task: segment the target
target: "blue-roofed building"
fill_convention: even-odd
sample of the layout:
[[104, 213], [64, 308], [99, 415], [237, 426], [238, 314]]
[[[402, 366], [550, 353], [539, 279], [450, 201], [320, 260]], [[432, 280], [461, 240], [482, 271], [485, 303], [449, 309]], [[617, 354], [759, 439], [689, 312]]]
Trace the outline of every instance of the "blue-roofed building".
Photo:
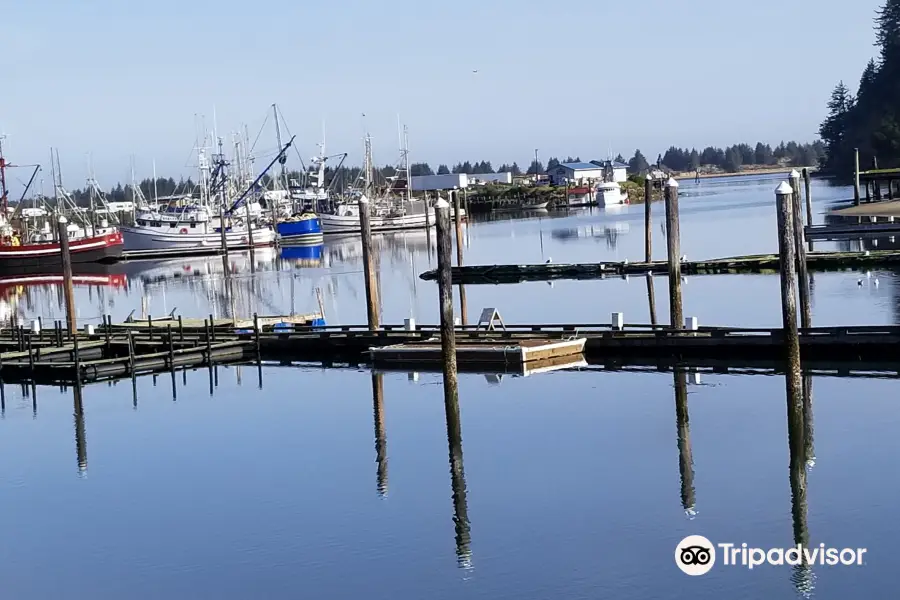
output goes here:
[[627, 180], [627, 165], [613, 161], [593, 161], [588, 163], [584, 162], [562, 163], [548, 170], [547, 173], [554, 185], [563, 185], [567, 182], [575, 184], [580, 184], [592, 181], [598, 182], [603, 181], [608, 177], [619, 183]]

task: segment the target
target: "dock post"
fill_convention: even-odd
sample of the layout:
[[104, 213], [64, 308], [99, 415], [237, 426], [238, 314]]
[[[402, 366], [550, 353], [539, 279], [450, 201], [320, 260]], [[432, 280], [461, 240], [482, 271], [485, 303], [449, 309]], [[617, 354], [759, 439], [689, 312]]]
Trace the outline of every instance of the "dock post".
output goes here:
[[57, 347], [61, 347], [63, 345], [61, 325], [60, 321], [56, 320], [54, 323], [54, 334], [55, 342]]
[[105, 338], [107, 354], [109, 352], [111, 344], [110, 335], [111, 337], [111, 325], [112, 327], [111, 315], [104, 315], [105, 327], [104, 326], [105, 333]]
[[670, 178], [666, 184], [665, 192], [666, 225], [669, 280], [670, 320], [672, 329], [681, 329], [684, 321], [682, 300], [680, 256], [680, 233], [678, 199], [678, 191], [679, 185], [674, 178]]
[[260, 335], [259, 317], [257, 313], [253, 313], [253, 318], [254, 336], [256, 349], [257, 359], [258, 364], [261, 360]]
[[130, 329], [126, 331], [127, 335], [128, 354], [129, 362], [129, 371], [133, 378], [135, 374], [135, 369], [134, 365], [135, 361], [135, 355], [134, 340], [133, 331]]
[[[462, 228], [460, 214], [460, 210], [459, 191], [453, 191], [453, 206], [455, 213], [455, 235], [457, 255], [457, 267], [463, 267], [463, 243]], [[466, 296], [464, 286], [460, 285], [459, 289], [460, 305], [460, 309], [463, 325], [468, 325]]]
[[174, 348], [172, 327], [170, 323], [167, 327], [168, 349], [168, 359], [170, 371], [174, 374]]
[[651, 217], [651, 208], [653, 185], [653, 179], [649, 172], [645, 179], [644, 200], [645, 204], [644, 208], [645, 242], [645, 262], [652, 262], [652, 240]]
[[216, 341], [215, 330], [215, 325], [214, 321], [213, 316], [211, 313], [209, 316], [209, 322], [210, 326], [209, 333], [212, 340], [212, 341]]
[[32, 346], [32, 335], [29, 335], [27, 341], [27, 348], [30, 373], [33, 380], [34, 377], [34, 356]]
[[810, 290], [807, 262], [805, 236], [802, 215], [800, 179], [801, 174], [794, 169], [790, 174], [793, 193], [792, 212], [796, 259], [800, 304], [800, 317], [801, 327], [805, 329], [811, 327]]
[[658, 323], [657, 322], [655, 299], [655, 294], [653, 276], [650, 272], [646, 275], [650, 320], [650, 324], [655, 327]]
[[797, 326], [796, 295], [796, 260], [792, 205], [794, 200], [790, 185], [785, 181], [776, 190], [777, 219], [783, 324], [787, 363], [788, 393], [789, 397], [799, 397], [802, 393], [802, 385], [800, 369], [800, 355], [799, 336]]
[[226, 218], [224, 204], [220, 208], [220, 236], [223, 255], [227, 260], [228, 254], [227, 238], [226, 229]]
[[64, 292], [66, 308], [67, 327], [70, 334], [75, 334], [77, 328], [76, 321], [71, 259], [69, 244], [67, 225], [68, 221], [65, 216], [58, 217], [58, 234], [60, 239], [61, 261], [64, 278]]
[[75, 375], [76, 387], [80, 387], [81, 383], [81, 367], [80, 354], [78, 341], [78, 337], [76, 334], [73, 338], [73, 351], [75, 367]]
[[178, 318], [178, 324], [180, 340], [182, 343], [184, 340], [184, 332], [183, 319], [181, 315], [179, 315]]
[[452, 291], [450, 220], [450, 204], [440, 197], [435, 204], [435, 221], [437, 238], [438, 262], [438, 282], [440, 306], [440, 324], [444, 381], [445, 403], [457, 397], [457, 367], [455, 341], [455, 325], [454, 321]]
[[859, 155], [859, 149], [855, 147], [854, 151], [855, 159], [854, 182], [854, 202], [856, 206], [859, 206], [861, 197], [860, 194], [860, 178]]
[[37, 319], [37, 323], [39, 332], [39, 341], [43, 341], [44, 336], [43, 329], [43, 324], [42, 317], [38, 315]]
[[211, 333], [212, 327], [206, 319], [204, 322], [204, 329], [206, 336], [206, 343], [207, 363], [212, 369], [212, 360], [211, 353], [212, 337]]
[[250, 209], [249, 202], [245, 202], [245, 210], [247, 222], [247, 232], [251, 266], [251, 273], [255, 273], [256, 268], [255, 263], [255, 247], [253, 235], [253, 228]]
[[370, 203], [367, 197], [364, 195], [359, 198], [358, 205], [362, 242], [362, 254], [364, 266], [364, 272], [367, 307], [367, 317], [369, 330], [374, 331], [380, 328], [380, 321], [378, 309], [377, 285], [372, 246], [370, 214]]
[[806, 216], [806, 223], [810, 228], [813, 224], [812, 202], [811, 189], [811, 180], [808, 168], [803, 168], [802, 174], [805, 190]]
[[148, 315], [148, 341], [152, 341], [153, 337], [153, 332], [152, 315]]

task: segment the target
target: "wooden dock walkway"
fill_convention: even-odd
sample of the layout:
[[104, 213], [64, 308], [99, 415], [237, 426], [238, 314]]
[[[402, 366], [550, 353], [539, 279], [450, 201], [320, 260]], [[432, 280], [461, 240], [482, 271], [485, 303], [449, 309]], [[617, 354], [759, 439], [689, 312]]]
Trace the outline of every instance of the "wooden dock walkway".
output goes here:
[[[618, 262], [558, 264], [502, 265], [480, 265], [451, 267], [453, 284], [500, 284], [530, 281], [603, 279], [604, 278], [652, 274], [663, 275], [668, 273], [668, 264], [664, 261], [646, 262]], [[877, 251], [849, 252], [808, 252], [807, 257], [808, 270], [814, 271], [837, 271], [842, 270], [900, 266], [900, 249]], [[739, 274], [744, 273], [778, 273], [780, 264], [778, 254], [764, 254], [695, 261], [681, 261], [681, 275]], [[437, 270], [430, 270], [420, 274], [420, 278], [427, 281], [436, 280]]]
[[[438, 326], [419, 326], [412, 330], [399, 326], [385, 326], [374, 332], [363, 326], [273, 328], [269, 326], [248, 330], [233, 326], [136, 329], [128, 323], [96, 328], [92, 334], [81, 332], [72, 338], [54, 329], [35, 334], [22, 329], [0, 331], [0, 380], [63, 383], [100, 381], [229, 363], [314, 361], [325, 363], [347, 361], [365, 364], [372, 362], [371, 349], [392, 346], [404, 349], [419, 347], [435, 348], [441, 343]], [[482, 363], [497, 362], [497, 352], [488, 359], [471, 350], [488, 347], [507, 349], [534, 347], [536, 358], [560, 358], [553, 352], [539, 353], [583, 339], [583, 358], [590, 362], [679, 361], [778, 361], [784, 350], [783, 330], [718, 327], [700, 327], [695, 330], [673, 330], [668, 327], [626, 324], [621, 330], [606, 324], [540, 324], [532, 325], [507, 325], [504, 330], [486, 330], [471, 326], [456, 327], [457, 355], [462, 370], [472, 370]], [[854, 326], [800, 329], [801, 350], [804, 360], [848, 364], [871, 362], [888, 365], [900, 346], [900, 326]], [[414, 353], [402, 352], [393, 356], [411, 370], [434, 363], [434, 354], [418, 357]], [[564, 358], [579, 358], [567, 351]], [[509, 363], [525, 363], [521, 358]]]

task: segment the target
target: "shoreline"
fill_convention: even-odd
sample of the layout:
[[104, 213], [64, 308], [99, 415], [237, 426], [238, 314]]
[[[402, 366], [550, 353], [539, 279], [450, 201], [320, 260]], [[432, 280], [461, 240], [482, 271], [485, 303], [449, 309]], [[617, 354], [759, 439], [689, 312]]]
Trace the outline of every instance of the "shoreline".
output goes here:
[[[800, 170], [804, 167], [792, 167], [775, 167], [760, 169], [747, 170], [734, 173], [701, 173], [699, 179], [706, 179], [730, 177], [745, 177], [757, 175], [766, 175], [784, 173], [789, 173], [794, 169]], [[695, 173], [678, 173], [671, 176], [676, 180], [689, 180], [697, 178]], [[817, 167], [805, 167], [809, 170], [811, 174], [816, 172]]]

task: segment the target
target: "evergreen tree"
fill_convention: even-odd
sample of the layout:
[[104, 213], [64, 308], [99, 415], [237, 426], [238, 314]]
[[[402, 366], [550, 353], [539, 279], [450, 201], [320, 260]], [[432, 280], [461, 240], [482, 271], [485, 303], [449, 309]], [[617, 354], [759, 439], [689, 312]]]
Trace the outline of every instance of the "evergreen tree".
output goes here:
[[754, 163], [757, 165], [769, 165], [774, 163], [774, 155], [770, 145], [759, 142], [756, 145], [754, 152]]
[[415, 163], [410, 165], [410, 176], [425, 176], [434, 174], [428, 163]]
[[626, 164], [626, 160], [621, 154], [617, 154], [617, 155], [614, 160], [615, 162], [623, 164]]
[[515, 162], [508, 168], [508, 172], [509, 172], [514, 176], [521, 176], [522, 174], [520, 167], [518, 166], [516, 162]]
[[646, 159], [639, 149], [637, 149], [632, 159], [628, 162], [631, 173], [636, 174], [646, 173], [650, 167]]
[[724, 167], [728, 172], [733, 173], [739, 172], [742, 165], [742, 158], [739, 150], [735, 147], [730, 147], [725, 153], [725, 162]]
[[538, 160], [532, 160], [530, 165], [527, 171], [527, 174], [532, 175], [543, 174], [545, 171], [542, 163]]
[[690, 171], [696, 171], [701, 167], [700, 155], [696, 149], [692, 149], [689, 157], [690, 163]]
[[546, 169], [549, 170], [559, 166], [560, 162], [556, 157], [552, 157], [548, 160], [547, 164]]
[[442, 164], [438, 166], [437, 174], [440, 175], [445, 175], [450, 174], [450, 171], [447, 165], [443, 164]]

